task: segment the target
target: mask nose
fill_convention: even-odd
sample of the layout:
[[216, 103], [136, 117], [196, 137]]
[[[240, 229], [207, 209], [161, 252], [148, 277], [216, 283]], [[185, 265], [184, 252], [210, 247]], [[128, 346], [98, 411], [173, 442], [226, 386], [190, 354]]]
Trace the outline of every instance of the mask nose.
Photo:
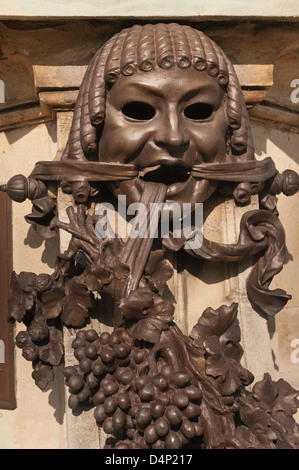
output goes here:
[[159, 147], [166, 149], [171, 153], [175, 152], [175, 157], [178, 158], [183, 156], [184, 152], [189, 146], [189, 138], [181, 122], [178, 114], [176, 110], [169, 109], [167, 114], [164, 115], [162, 120], [159, 122], [158, 127], [155, 134], [155, 144]]

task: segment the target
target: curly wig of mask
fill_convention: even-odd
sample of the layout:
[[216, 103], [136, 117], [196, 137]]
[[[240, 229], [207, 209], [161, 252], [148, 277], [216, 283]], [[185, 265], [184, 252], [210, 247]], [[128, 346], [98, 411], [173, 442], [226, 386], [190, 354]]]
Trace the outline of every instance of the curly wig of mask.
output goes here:
[[189, 26], [173, 24], [160, 24], [135, 25], [116, 34], [97, 51], [89, 65], [80, 88], [68, 141], [67, 145], [62, 156], [62, 160], [98, 160], [97, 151], [101, 130], [105, 117], [106, 95], [120, 75], [130, 76], [139, 70], [149, 73], [157, 68], [170, 69], [176, 66], [182, 69], [192, 67], [200, 72], [206, 70], [209, 75], [215, 78], [226, 94], [226, 112], [229, 130], [228, 137], [228, 150], [231, 158], [241, 161], [254, 159], [254, 152], [248, 114], [238, 79], [232, 64], [223, 51], [208, 37], [203, 33]]

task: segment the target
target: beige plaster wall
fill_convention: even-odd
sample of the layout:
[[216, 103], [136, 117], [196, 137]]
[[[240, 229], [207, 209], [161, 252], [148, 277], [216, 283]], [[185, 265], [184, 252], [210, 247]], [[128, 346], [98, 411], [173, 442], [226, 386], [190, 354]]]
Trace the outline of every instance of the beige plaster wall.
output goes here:
[[[43, 392], [37, 388], [31, 376], [33, 366], [21, 356], [21, 349], [15, 348], [15, 358], [16, 398], [17, 406], [15, 410], [0, 410], [0, 448], [4, 449], [33, 448], [66, 448], [66, 436], [64, 414], [64, 393], [61, 373], [57, 375], [56, 380]], [[11, 177], [19, 173], [29, 176], [36, 161], [45, 159], [50, 160], [54, 158], [56, 153], [56, 123], [53, 122], [36, 126], [30, 126], [0, 134], [0, 184], [6, 182]], [[11, 203], [12, 239], [12, 269], [18, 273], [22, 271], [44, 272], [51, 273], [57, 250], [57, 241], [44, 242], [24, 220], [24, 215], [31, 213], [31, 203], [27, 201], [21, 204]], [[26, 328], [22, 325], [16, 324], [16, 333]]]
[[[278, 207], [280, 219], [285, 229], [286, 235], [286, 244], [288, 252], [286, 263], [282, 271], [274, 278], [271, 288], [282, 288], [292, 295], [292, 299], [287, 303], [285, 308], [269, 321], [269, 327], [274, 365], [277, 372], [277, 377], [281, 377], [288, 381], [294, 387], [299, 389], [299, 361], [294, 363], [292, 353], [296, 349], [291, 346], [292, 341], [298, 339], [297, 349], [299, 345], [299, 291], [298, 286], [299, 264], [299, 245], [298, 241], [299, 225], [299, 192], [295, 196], [287, 197], [283, 195], [279, 195]], [[268, 124], [253, 122], [252, 127], [257, 156], [259, 158], [270, 156], [275, 162], [277, 169], [281, 172], [286, 169], [292, 169], [299, 173], [299, 133]]]

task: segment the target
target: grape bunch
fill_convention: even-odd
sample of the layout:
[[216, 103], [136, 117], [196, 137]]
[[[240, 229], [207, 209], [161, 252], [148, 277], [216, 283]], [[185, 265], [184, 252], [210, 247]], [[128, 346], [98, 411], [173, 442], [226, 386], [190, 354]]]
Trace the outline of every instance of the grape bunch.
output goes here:
[[122, 368], [126, 367], [130, 362], [130, 357], [131, 347], [126, 342], [122, 341], [116, 332], [111, 333], [105, 332], [99, 335], [94, 329], [84, 330], [77, 332], [76, 337], [72, 343], [75, 358], [78, 360], [78, 364], [74, 366], [69, 366], [65, 367], [63, 373], [66, 379], [66, 383], [71, 393], [70, 394], [68, 403], [70, 408], [74, 410], [83, 402], [91, 403], [94, 402], [93, 398], [101, 385], [103, 388], [103, 380], [107, 374], [113, 381], [113, 373], [116, 371], [117, 367]]
[[20, 331], [16, 336], [16, 346], [22, 350], [22, 356], [27, 360], [32, 362], [33, 369], [32, 376], [37, 386], [43, 391], [54, 378], [53, 368], [62, 363], [64, 354], [63, 338], [61, 329], [57, 328], [53, 322], [49, 322], [41, 317], [33, 319], [28, 326], [26, 331]]
[[39, 355], [39, 345], [44, 342], [48, 340], [49, 334], [49, 329], [46, 321], [39, 321], [34, 323], [25, 331], [20, 331], [16, 336], [16, 345], [22, 350], [22, 354], [25, 359], [29, 361], [34, 361]]
[[152, 375], [144, 373], [138, 376], [138, 368], [147, 358], [148, 350], [137, 347], [123, 340], [116, 331], [110, 334], [106, 332], [99, 335], [95, 330], [81, 331], [77, 334], [72, 344], [78, 365], [66, 367], [63, 372], [66, 379], [66, 383], [70, 390], [69, 407], [76, 410], [82, 402], [95, 405], [94, 416], [98, 425], [103, 427], [104, 431], [118, 440], [114, 448], [129, 448], [178, 449], [195, 437], [202, 435], [202, 428], [199, 422], [202, 393], [200, 388], [191, 384], [191, 378], [189, 374], [183, 371], [175, 372], [172, 367], [164, 365], [158, 374]]
[[201, 389], [197, 386], [191, 385], [191, 378], [188, 372], [181, 371], [175, 372], [171, 366], [163, 366], [160, 373], [155, 376], [144, 375], [136, 379], [135, 386], [140, 402], [134, 417], [134, 421], [136, 424], [137, 432], [135, 432], [134, 439], [138, 444], [138, 448], [145, 449], [178, 449], [194, 438], [202, 435], [202, 428], [199, 422], [199, 418], [201, 413], [200, 405], [202, 397]]
[[31, 361], [35, 364], [39, 362], [46, 364], [50, 367], [58, 366], [63, 360], [64, 349], [63, 344], [62, 331], [54, 325], [48, 325], [47, 320], [40, 318], [31, 322], [26, 331], [20, 331], [16, 337], [16, 344], [22, 351], [22, 355], [26, 360]]

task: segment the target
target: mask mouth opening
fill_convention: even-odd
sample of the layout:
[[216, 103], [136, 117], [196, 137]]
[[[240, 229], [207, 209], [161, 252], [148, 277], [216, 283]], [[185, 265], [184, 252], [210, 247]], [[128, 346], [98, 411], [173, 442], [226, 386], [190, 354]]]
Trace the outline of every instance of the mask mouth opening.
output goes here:
[[175, 183], [179, 183], [187, 181], [190, 175], [190, 171], [191, 170], [179, 165], [166, 165], [160, 164], [162, 165], [157, 165], [152, 167], [148, 167], [143, 169], [139, 171], [139, 178], [145, 181], [158, 183], [162, 183], [168, 185], [174, 184]]

